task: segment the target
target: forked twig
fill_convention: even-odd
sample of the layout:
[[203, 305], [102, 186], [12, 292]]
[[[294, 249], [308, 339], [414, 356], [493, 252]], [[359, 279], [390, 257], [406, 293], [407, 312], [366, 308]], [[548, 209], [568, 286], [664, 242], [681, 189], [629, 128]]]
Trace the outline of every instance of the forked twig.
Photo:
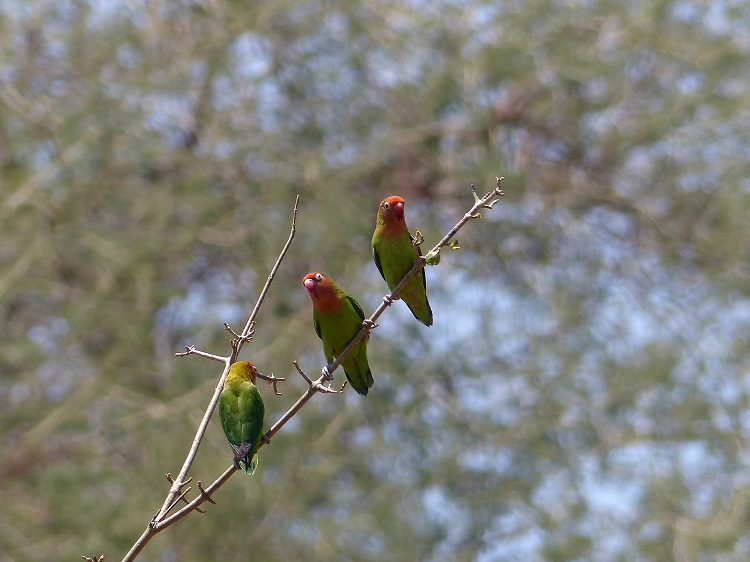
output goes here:
[[285, 377], [277, 377], [273, 374], [267, 375], [261, 373], [257, 373], [257, 378], [264, 380], [273, 387], [274, 394], [281, 397], [282, 393], [277, 389], [278, 382], [282, 382], [286, 380]]
[[263, 288], [240, 336], [231, 358], [231, 362], [236, 361], [243, 344], [252, 333], [258, 313], [283, 259], [285, 256], [294, 238], [296, 231], [296, 222], [299, 200], [299, 195], [296, 195], [293, 211], [292, 222], [289, 236], [268, 276]]
[[226, 362], [227, 358], [225, 357], [212, 354], [198, 350], [193, 346], [185, 346], [185, 352], [179, 352], [175, 353], [175, 357], [182, 357], [190, 355], [196, 355], [220, 362]]

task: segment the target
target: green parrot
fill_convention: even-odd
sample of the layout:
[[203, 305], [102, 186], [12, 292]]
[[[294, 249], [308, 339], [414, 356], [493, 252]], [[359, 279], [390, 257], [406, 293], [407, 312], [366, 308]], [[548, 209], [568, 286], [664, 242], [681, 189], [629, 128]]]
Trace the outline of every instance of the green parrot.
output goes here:
[[[313, 306], [313, 320], [315, 331], [323, 343], [325, 357], [329, 363], [342, 352], [361, 328], [364, 317], [364, 312], [356, 300], [345, 292], [328, 277], [322, 273], [312, 272], [303, 277], [303, 284], [310, 296]], [[375, 383], [367, 361], [366, 350], [368, 335], [357, 342], [357, 344], [341, 363], [348, 381], [358, 394], [367, 396], [369, 388]]]
[[265, 410], [261, 395], [254, 383], [258, 372], [254, 364], [247, 361], [238, 361], [231, 365], [219, 398], [218, 408], [221, 424], [228, 441], [234, 451], [234, 463], [237, 468], [253, 475], [257, 467], [258, 461], [257, 451], [261, 441]]
[[[404, 216], [404, 199], [398, 196], [389, 196], [379, 204], [376, 227], [372, 239], [372, 251], [374, 262], [391, 291], [395, 288], [414, 265], [415, 261], [414, 249], [412, 243], [413, 237], [407, 228]], [[430, 327], [433, 323], [433, 314], [427, 298], [425, 269], [423, 269], [406, 284], [400, 294], [400, 298], [405, 302], [416, 319]]]

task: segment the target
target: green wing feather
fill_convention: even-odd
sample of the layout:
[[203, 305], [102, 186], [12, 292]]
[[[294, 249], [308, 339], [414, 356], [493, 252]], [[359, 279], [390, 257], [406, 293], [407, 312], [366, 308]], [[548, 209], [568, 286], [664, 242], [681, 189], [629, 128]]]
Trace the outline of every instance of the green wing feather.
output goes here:
[[[373, 259], [381, 275], [392, 291], [414, 265], [414, 251], [413, 246], [414, 236], [408, 231], [392, 238], [385, 238], [376, 231], [372, 240], [372, 247]], [[433, 315], [426, 294], [426, 274], [423, 267], [419, 274], [421, 283], [414, 278], [407, 283], [400, 294], [400, 298], [405, 302], [412, 313], [418, 320], [428, 326], [433, 324]], [[417, 246], [418, 255], [422, 256], [421, 247]]]
[[359, 317], [361, 322], [362, 321], [363, 321], [365, 317], [362, 307], [359, 304], [354, 298], [347, 294], [346, 293], [346, 298], [352, 306]]
[[[367, 359], [366, 352], [367, 338], [365, 337], [358, 342], [347, 357], [342, 362], [342, 366], [349, 381], [352, 386], [358, 393], [367, 396], [369, 388], [373, 386], [374, 380]], [[352, 332], [346, 342], [346, 346], [352, 338], [358, 333], [365, 316], [362, 308], [354, 298], [347, 294], [345, 296], [353, 311], [357, 315], [359, 322], [352, 322], [353, 326]]]
[[[323, 314], [313, 309], [313, 319], [316, 332], [322, 341], [326, 360], [329, 362], [347, 347], [352, 338], [357, 334], [365, 317], [363, 310], [357, 301], [350, 295], [343, 293], [343, 305], [336, 313]], [[369, 389], [374, 383], [367, 359], [366, 352], [367, 339], [361, 339], [342, 362], [341, 365], [351, 386], [360, 394], [367, 395]]]
[[385, 280], [385, 275], [382, 267], [380, 255], [377, 249], [376, 241], [374, 236], [373, 238], [372, 243], [372, 251], [373, 259], [377, 268], [380, 273], [382, 278]]
[[317, 335], [322, 341], [322, 337], [320, 324], [317, 318], [316, 317], [315, 312], [313, 312], [313, 322], [315, 331]]

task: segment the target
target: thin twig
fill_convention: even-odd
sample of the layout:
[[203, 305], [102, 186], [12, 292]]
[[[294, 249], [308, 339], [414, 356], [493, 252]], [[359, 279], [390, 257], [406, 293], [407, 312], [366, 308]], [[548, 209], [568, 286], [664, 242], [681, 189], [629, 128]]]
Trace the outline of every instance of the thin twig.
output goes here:
[[196, 355], [220, 362], [226, 362], [228, 358], [223, 356], [220, 356], [201, 351], [196, 349], [195, 346], [185, 346], [186, 352], [179, 352], [175, 353], [175, 357], [183, 357], [189, 355]]
[[286, 254], [294, 238], [296, 231], [296, 221], [298, 209], [299, 195], [297, 195], [294, 203], [292, 222], [289, 236], [270, 273], [255, 305], [248, 319], [232, 356], [232, 362], [236, 361], [246, 337], [251, 331], [254, 326], [257, 315], [282, 261]]
[[301, 368], [296, 360], [293, 360], [292, 362], [298, 372], [311, 387], [313, 385], [313, 381], [308, 376]]
[[194, 460], [203, 437], [207, 429], [211, 417], [217, 403], [230, 367], [230, 362], [229, 358], [225, 358], [225, 364], [224, 368], [214, 392], [196, 433], [191, 447], [181, 469], [173, 483], [162, 507], [156, 518], [157, 522], [167, 514], [173, 502], [185, 480], [188, 472]]
[[287, 380], [283, 377], [277, 377], [272, 374], [270, 375], [265, 375], [261, 373], [256, 373], [257, 378], [264, 380], [273, 387], [274, 394], [281, 397], [282, 393], [277, 389], [277, 383]]
[[[165, 474], [166, 479], [172, 484], [174, 483], [174, 480], [169, 472]], [[180, 485], [181, 487], [187, 485], [194, 478], [190, 477]], [[181, 494], [181, 498], [185, 503], [189, 503], [187, 499], [185, 498], [185, 494]], [[205, 513], [205, 511], [199, 508], [196, 508], [197, 511], [201, 513]], [[191, 491], [189, 487], [187, 491]], [[199, 485], [200, 487], [200, 480]]]
[[154, 524], [153, 528], [155, 532], [159, 532], [171, 525], [192, 511], [210, 498], [211, 494], [226, 482], [238, 469], [232, 464], [221, 476], [214, 481], [211, 485], [204, 489], [202, 493], [190, 502], [190, 503], [171, 515]]

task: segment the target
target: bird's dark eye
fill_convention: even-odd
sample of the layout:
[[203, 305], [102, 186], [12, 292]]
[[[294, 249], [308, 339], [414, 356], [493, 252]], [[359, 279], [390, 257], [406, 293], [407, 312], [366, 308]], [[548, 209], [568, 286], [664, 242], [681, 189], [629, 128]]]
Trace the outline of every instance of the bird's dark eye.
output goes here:
[[321, 273], [317, 273], [315, 276], [316, 281], [318, 281], [318, 282], [322, 281], [323, 277]]
[[386, 210], [389, 210], [390, 208], [390, 204], [388, 202], [384, 202], [383, 204], [383, 208]]

